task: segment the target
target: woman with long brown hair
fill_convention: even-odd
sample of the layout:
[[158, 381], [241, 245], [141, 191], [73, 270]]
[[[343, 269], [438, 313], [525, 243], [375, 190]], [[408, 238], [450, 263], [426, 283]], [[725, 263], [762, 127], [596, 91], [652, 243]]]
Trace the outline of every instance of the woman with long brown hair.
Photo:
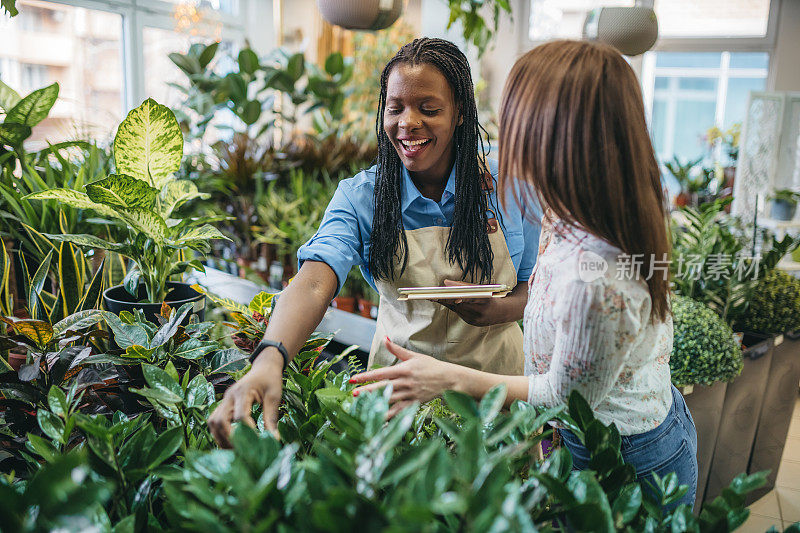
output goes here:
[[[460, 390], [478, 398], [500, 382], [507, 386], [507, 404], [520, 399], [542, 407], [563, 404], [574, 389], [587, 399], [600, 422], [616, 424], [622, 436], [622, 457], [636, 468], [638, 479], [674, 472], [690, 490], [679, 503], [694, 504], [697, 477], [696, 434], [693, 421], [680, 393], [671, 385], [669, 363], [673, 332], [668, 293], [669, 238], [665, 205], [658, 168], [646, 126], [641, 93], [634, 73], [622, 56], [608, 45], [574, 41], [556, 41], [534, 48], [517, 61], [505, 85], [500, 118], [500, 189], [514, 190], [522, 207], [536, 201], [545, 208], [538, 260], [531, 277], [524, 322], [525, 377], [505, 376], [452, 365], [399, 347], [386, 340], [387, 348], [403, 362], [355, 376], [353, 382], [377, 381], [356, 390], [355, 394], [392, 383], [392, 414], [415, 401], [427, 401], [447, 389]], [[575, 434], [565, 429], [558, 429], [579, 470], [588, 466], [589, 453]]]

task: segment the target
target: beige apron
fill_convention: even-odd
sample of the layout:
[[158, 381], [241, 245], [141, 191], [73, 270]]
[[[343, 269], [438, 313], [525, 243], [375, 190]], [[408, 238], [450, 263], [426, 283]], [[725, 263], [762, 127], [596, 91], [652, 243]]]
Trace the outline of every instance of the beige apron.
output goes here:
[[[368, 367], [392, 365], [397, 359], [386, 349], [382, 339], [387, 336], [395, 343], [410, 350], [433, 356], [438, 359], [497, 374], [518, 375], [523, 374], [523, 352], [522, 331], [516, 322], [483, 327], [470, 326], [454, 312], [437, 303], [425, 300], [398, 301], [398, 289], [402, 287], [441, 286], [444, 279], [462, 280], [463, 270], [448, 261], [446, 247], [450, 228], [435, 226], [406, 231], [408, 265], [400, 277], [394, 280], [376, 280], [380, 300], [376, 331], [371, 348]], [[492, 283], [516, 287], [517, 273], [510, 256], [503, 232], [495, 220], [488, 235], [494, 257]]]

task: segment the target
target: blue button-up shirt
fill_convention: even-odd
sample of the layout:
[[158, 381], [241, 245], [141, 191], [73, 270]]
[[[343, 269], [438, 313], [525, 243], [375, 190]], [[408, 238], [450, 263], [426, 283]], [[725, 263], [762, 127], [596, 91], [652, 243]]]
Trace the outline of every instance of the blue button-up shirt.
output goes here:
[[[375, 289], [375, 284], [367, 265], [374, 210], [373, 205], [373, 195], [376, 176], [376, 165], [350, 178], [342, 180], [328, 206], [322, 222], [316, 234], [298, 250], [299, 263], [308, 260], [320, 261], [329, 265], [338, 276], [338, 292], [352, 267], [358, 265], [367, 282]], [[512, 193], [506, 197], [506, 208], [502, 209], [497, 198], [497, 190], [490, 192], [489, 205], [501, 211], [498, 215], [513, 264], [517, 271], [518, 280], [523, 281], [529, 278], [536, 260], [540, 228], [538, 223], [540, 212], [537, 206], [532, 206], [532, 212], [525, 217]], [[424, 197], [415, 186], [407, 170], [403, 168], [402, 216], [404, 228], [410, 230], [433, 226], [449, 227], [452, 223], [455, 205], [455, 165], [450, 174], [440, 202]], [[498, 169], [497, 161], [487, 160], [488, 169], [496, 179]]]

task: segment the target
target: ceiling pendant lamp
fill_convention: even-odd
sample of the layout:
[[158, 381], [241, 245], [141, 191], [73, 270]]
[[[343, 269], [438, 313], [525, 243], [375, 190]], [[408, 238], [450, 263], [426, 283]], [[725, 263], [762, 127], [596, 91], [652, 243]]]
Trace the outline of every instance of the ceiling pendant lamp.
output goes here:
[[317, 0], [318, 9], [325, 20], [332, 24], [351, 30], [379, 30], [391, 26], [399, 17], [403, 9], [404, 0]]
[[584, 39], [600, 41], [612, 45], [625, 55], [634, 56], [641, 54], [649, 50], [655, 43], [658, 37], [658, 24], [656, 14], [652, 8], [640, 6], [632, 7], [603, 7], [592, 10], [586, 16], [583, 29], [583, 35]]

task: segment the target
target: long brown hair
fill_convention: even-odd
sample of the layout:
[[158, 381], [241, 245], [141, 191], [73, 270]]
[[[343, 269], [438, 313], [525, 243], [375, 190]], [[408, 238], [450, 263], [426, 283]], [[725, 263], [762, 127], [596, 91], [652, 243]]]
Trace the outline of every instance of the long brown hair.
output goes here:
[[555, 41], [533, 48], [516, 62], [506, 82], [501, 105], [499, 138], [500, 156], [499, 186], [503, 191], [515, 177], [533, 187], [520, 186], [520, 202], [530, 201], [534, 195], [568, 225], [578, 227], [606, 241], [630, 255], [643, 254], [643, 263], [637, 274], [646, 278], [652, 303], [651, 318], [663, 321], [669, 313], [669, 279], [657, 270], [650, 276], [652, 262], [669, 258], [670, 245], [665, 202], [659, 170], [647, 129], [641, 92], [634, 72], [618, 51], [608, 45], [575, 41]]

